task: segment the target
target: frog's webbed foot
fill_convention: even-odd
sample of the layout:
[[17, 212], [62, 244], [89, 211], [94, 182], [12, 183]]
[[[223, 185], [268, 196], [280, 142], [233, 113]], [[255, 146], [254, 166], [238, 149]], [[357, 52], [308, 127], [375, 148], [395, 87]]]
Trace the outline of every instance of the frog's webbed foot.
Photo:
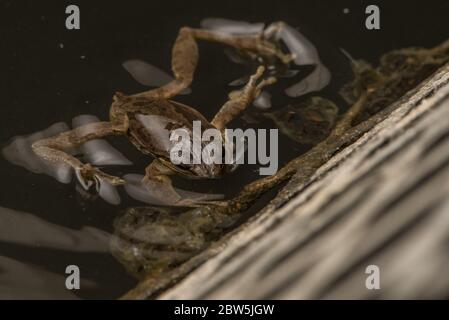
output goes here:
[[89, 164], [85, 164], [75, 168], [76, 175], [80, 183], [84, 189], [89, 190], [94, 184], [97, 191], [101, 190], [100, 189], [101, 183], [103, 181], [110, 183], [112, 185], [120, 185], [125, 184], [124, 180], [118, 177], [107, 174]]
[[89, 164], [84, 164], [67, 151], [72, 150], [91, 140], [96, 139], [110, 135], [120, 135], [127, 131], [127, 124], [126, 119], [123, 119], [124, 122], [101, 122], [91, 123], [60, 134], [53, 137], [37, 141], [32, 145], [32, 149], [38, 156], [47, 161], [56, 162], [64, 162], [74, 169], [81, 184], [86, 190], [95, 185], [98, 192], [102, 181], [108, 182], [113, 185], [124, 184], [125, 181], [117, 177], [109, 175], [93, 167]]

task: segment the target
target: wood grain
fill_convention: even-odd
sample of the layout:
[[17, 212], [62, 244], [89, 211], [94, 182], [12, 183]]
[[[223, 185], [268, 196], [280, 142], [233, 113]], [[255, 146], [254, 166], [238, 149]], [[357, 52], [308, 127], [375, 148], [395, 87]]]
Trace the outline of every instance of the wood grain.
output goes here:
[[[446, 274], [449, 257], [449, 68], [447, 64], [416, 89], [406, 95], [387, 111], [374, 127], [355, 142], [337, 154], [316, 172], [308, 184], [298, 183], [293, 179], [270, 204], [251, 220], [185, 265], [185, 273], [192, 272], [175, 286], [161, 295], [160, 299], [260, 299], [368, 298], [449, 298], [449, 278]], [[368, 290], [365, 285], [367, 266], [373, 264], [380, 268], [381, 290]]]

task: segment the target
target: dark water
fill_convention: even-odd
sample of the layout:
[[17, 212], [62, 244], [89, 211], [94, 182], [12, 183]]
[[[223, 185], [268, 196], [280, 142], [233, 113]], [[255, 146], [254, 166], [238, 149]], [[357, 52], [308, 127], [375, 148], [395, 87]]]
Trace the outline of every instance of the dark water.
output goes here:
[[[410, 46], [433, 46], [447, 38], [449, 30], [447, 20], [449, 5], [447, 1], [412, 2], [408, 1], [225, 1], [113, 1], [76, 1], [81, 10], [81, 31], [67, 31], [64, 26], [66, 1], [1, 1], [0, 6], [0, 89], [2, 95], [0, 111], [2, 148], [10, 143], [12, 137], [40, 131], [59, 121], [69, 123], [77, 115], [90, 113], [106, 121], [112, 94], [118, 90], [128, 93], [144, 91], [145, 87], [136, 82], [121, 66], [124, 61], [135, 58], [144, 60], [165, 70], [169, 71], [171, 46], [180, 27], [185, 25], [197, 27], [203, 18], [218, 17], [255, 22], [284, 21], [300, 30], [318, 49], [322, 61], [331, 70], [332, 82], [320, 93], [344, 107], [343, 100], [337, 96], [338, 87], [350, 78], [348, 61], [338, 48], [343, 48], [355, 58], [363, 58], [373, 63], [385, 51]], [[116, 298], [136, 283], [108, 252], [108, 235], [113, 233], [112, 221], [124, 207], [142, 204], [121, 193], [122, 205], [113, 206], [100, 199], [88, 202], [76, 192], [75, 183], [63, 184], [46, 175], [35, 174], [0, 158], [0, 169], [2, 187], [0, 195], [0, 297], [38, 297], [61, 298], [77, 297], [86, 298]], [[180, 96], [177, 100], [198, 108], [209, 120], [225, 101], [229, 90], [228, 83], [242, 75], [242, 67], [226, 60], [221, 46], [201, 43], [199, 65], [191, 95]], [[220, 181], [188, 182], [177, 180], [178, 186], [199, 192], [209, 191], [231, 195], [246, 183], [259, 177], [254, 166], [245, 166]], [[117, 168], [115, 173], [141, 173], [151, 159], [138, 153], [125, 138], [118, 137], [107, 140], [133, 162], [133, 166]], [[279, 143], [279, 166], [308, 148], [281, 135]], [[381, 30], [369, 31], [364, 27], [365, 7], [369, 4], [378, 4], [381, 10]], [[69, 293], [64, 286], [66, 265], [79, 265], [81, 272], [81, 290]], [[274, 108], [303, 99], [276, 94], [287, 83], [280, 83], [271, 89]], [[246, 127], [245, 123], [240, 120], [231, 123], [235, 127]], [[269, 121], [257, 125], [268, 128], [273, 126]]]

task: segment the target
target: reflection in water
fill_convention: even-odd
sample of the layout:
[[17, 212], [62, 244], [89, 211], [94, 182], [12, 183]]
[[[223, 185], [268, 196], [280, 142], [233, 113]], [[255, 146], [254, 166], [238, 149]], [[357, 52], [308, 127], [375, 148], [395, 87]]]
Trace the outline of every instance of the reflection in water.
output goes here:
[[[98, 229], [87, 226], [77, 230], [68, 228], [48, 222], [32, 214], [0, 207], [0, 241], [35, 248], [47, 248], [75, 252], [98, 252], [105, 253], [109, 252], [109, 242], [111, 235]], [[60, 275], [47, 271], [37, 266], [26, 264], [5, 256], [0, 256], [0, 299], [78, 299], [75, 295], [65, 288], [65, 275], [62, 270]], [[92, 281], [82, 279], [83, 288], [90, 288], [96, 286]]]
[[[111, 146], [107, 141], [100, 139], [95, 139], [85, 143], [79, 148], [84, 157], [85, 162], [100, 166], [103, 165], [130, 165], [133, 163], [116, 149]], [[100, 182], [100, 187], [98, 193], [101, 198], [107, 202], [114, 205], [120, 204], [121, 200], [116, 187], [112, 185], [106, 180], [99, 178]], [[90, 115], [80, 115], [72, 119], [72, 124], [74, 128], [99, 121], [97, 117]]]
[[[107, 141], [100, 139], [96, 139], [87, 142], [81, 146], [80, 150], [84, 157], [86, 162], [99, 166], [104, 165], [132, 165], [132, 162], [116, 149], [111, 146]], [[81, 115], [73, 118], [72, 123], [73, 128], [79, 127], [88, 124], [97, 122], [101, 121], [97, 117], [90, 115]]]
[[[45, 270], [39, 267], [28, 264], [25, 264], [13, 259], [4, 256], [0, 256], [0, 299], [4, 300], [15, 299], [80, 299], [70, 291], [65, 288], [65, 276], [56, 274]], [[83, 279], [83, 287], [92, 287], [96, 285], [90, 281]]]
[[145, 206], [147, 207], [129, 208], [114, 222], [114, 233], [111, 239], [111, 252], [126, 268], [130, 274], [138, 278], [142, 278], [151, 275], [156, 277], [160, 276], [164, 277], [164, 273], [170, 270], [197, 254], [221, 236], [240, 219], [241, 215], [237, 214], [229, 215], [220, 213], [205, 207], [181, 211], [170, 208]]
[[[2, 151], [5, 158], [12, 163], [25, 168], [30, 171], [37, 173], [44, 173], [64, 183], [69, 183], [72, 179], [72, 169], [68, 166], [62, 163], [56, 163], [43, 160], [35, 154], [31, 148], [31, 145], [38, 140], [51, 137], [59, 133], [70, 130], [66, 123], [57, 123], [46, 129], [28, 136], [21, 136], [13, 138], [12, 142], [6, 147]], [[95, 165], [107, 166], [108, 165], [131, 165], [132, 163], [125, 156], [103, 139], [96, 139], [87, 142], [70, 154], [79, 154], [85, 162]], [[125, 186], [125, 191], [134, 199], [153, 205], [172, 205], [172, 203], [164, 203], [152, 196], [152, 192], [143, 186], [140, 181], [144, 176], [131, 174], [125, 176], [128, 182]], [[103, 200], [114, 205], [118, 205], [122, 202], [116, 187], [104, 180], [100, 179], [100, 187], [98, 193]], [[160, 119], [154, 119], [149, 116], [142, 116], [141, 120], [149, 130], [152, 130], [155, 136], [166, 136], [167, 140], [169, 137], [169, 132], [163, 132], [164, 128], [159, 124]], [[211, 200], [222, 199], [224, 195], [218, 194], [205, 194], [176, 189], [181, 196], [196, 200]], [[73, 128], [100, 121], [97, 117], [90, 115], [81, 115], [73, 118]], [[157, 140], [163, 143], [169, 143], [169, 141], [162, 140]]]
[[[160, 199], [155, 196], [153, 196], [151, 190], [147, 189], [142, 183], [143, 175], [135, 174], [128, 174], [123, 177], [127, 182], [124, 186], [126, 191], [128, 195], [137, 200], [148, 204], [155, 205], [168, 205], [173, 204], [164, 202]], [[182, 198], [186, 198], [198, 201], [207, 201], [223, 199], [224, 195], [220, 194], [206, 194], [193, 192], [179, 189], [175, 188], [175, 190]]]
[[6, 208], [0, 206], [0, 241], [33, 247], [57, 249], [76, 252], [108, 252], [108, 244], [110, 235], [104, 231], [88, 226], [84, 227], [79, 230], [75, 230], [48, 222], [35, 215]]
[[303, 101], [288, 105], [282, 108], [269, 113], [263, 113], [263, 116], [272, 120], [282, 133], [292, 139], [302, 144], [314, 145], [320, 142], [326, 138], [334, 127], [338, 117], [339, 108], [333, 102], [327, 99], [319, 97], [312, 97]]
[[101, 198], [107, 202], [114, 205], [118, 205], [121, 203], [121, 199], [115, 186], [112, 185], [107, 181], [101, 178], [99, 178], [100, 182], [100, 185], [98, 193]]
[[317, 50], [313, 44], [296, 29], [292, 27], [287, 24], [283, 23], [279, 29], [278, 33], [274, 35], [277, 40], [281, 39], [286, 45], [290, 51], [296, 55], [294, 61], [296, 65], [315, 65], [320, 63], [319, 56]]
[[[233, 50], [230, 48], [225, 47], [223, 50], [223, 51], [225, 55], [231, 62], [244, 65], [248, 63], [249, 62], [245, 59], [239, 54], [234, 50]], [[245, 78], [249, 79], [249, 76]], [[245, 83], [247, 82], [246, 80]]]
[[[136, 81], [143, 85], [150, 87], [160, 87], [175, 79], [170, 75], [166, 72], [144, 61], [136, 59], [132, 59], [124, 62], [122, 65], [131, 75]], [[181, 94], [190, 94], [191, 90], [188, 88], [179, 93]]]
[[[205, 28], [233, 34], [255, 34], [263, 32], [266, 36], [278, 41], [283, 41], [291, 53], [296, 55], [294, 62], [297, 66], [314, 65], [315, 69], [311, 74], [286, 90], [287, 95], [295, 97], [314, 91], [320, 90], [330, 82], [330, 74], [328, 70], [321, 62], [317, 50], [310, 41], [293, 28], [283, 23], [273, 23], [264, 31], [265, 24], [261, 23], [252, 23], [220, 19], [209, 18], [202, 21], [201, 25]], [[69, 129], [65, 123], [58, 123], [45, 130], [26, 137], [16, 137], [11, 144], [3, 149], [3, 154], [8, 161], [34, 172], [47, 174], [64, 183], [70, 183], [72, 176], [72, 170], [66, 165], [62, 163], [51, 163], [43, 160], [36, 156], [31, 148], [31, 144], [37, 140], [53, 136]], [[77, 150], [72, 150], [72, 154], [81, 154], [84, 161], [98, 166], [115, 165], [130, 165], [131, 163], [127, 158], [104, 140], [97, 139], [87, 142]], [[159, 87], [171, 81], [173, 77], [161, 70], [141, 60], [134, 59], [123, 62], [123, 67], [142, 85]], [[125, 186], [125, 190], [134, 198], [152, 204], [159, 204], [148, 192], [141, 184], [135, 181], [135, 175], [131, 175], [132, 184]], [[116, 205], [120, 203], [120, 197], [116, 188], [105, 181], [100, 181], [99, 196], [109, 203]], [[254, 101], [254, 105], [261, 109], [269, 109], [271, 105], [271, 95], [267, 92], [262, 92], [260, 96]], [[76, 127], [99, 121], [95, 116], [83, 115], [73, 119], [73, 127]], [[159, 119], [147, 118], [138, 119], [143, 122], [149, 130], [162, 131]], [[210, 199], [211, 195], [205, 195], [179, 190], [179, 194], [189, 194], [188, 198], [203, 199]], [[298, 70], [288, 70], [283, 76], [294, 76], [298, 75]], [[243, 85], [247, 77], [243, 78], [233, 82], [232, 85]], [[161, 140], [164, 151], [169, 147], [166, 140]], [[163, 132], [154, 132], [159, 136]], [[219, 195], [212, 195], [214, 199]]]
[[138, 114], [136, 117], [139, 121], [146, 129], [150, 134], [152, 138], [152, 142], [157, 149], [163, 150], [169, 153], [173, 143], [170, 140], [170, 132], [167, 128], [169, 124], [173, 121], [168, 118], [164, 116], [154, 115], [148, 115]]
[[36, 141], [53, 136], [59, 133], [69, 130], [69, 127], [64, 122], [59, 122], [42, 131], [26, 136], [18, 136], [13, 138], [11, 143], [2, 150], [3, 156], [10, 162], [16, 165], [23, 167], [32, 172], [37, 173], [43, 173], [48, 175], [63, 183], [69, 183], [72, 178], [72, 172], [69, 166], [62, 163], [51, 163], [44, 160], [37, 156], [30, 146]]
[[249, 80], [249, 76], [244, 76], [244, 77], [236, 79], [236, 80], [231, 81], [228, 85], [232, 87], [235, 87], [245, 85]]
[[301, 81], [284, 90], [286, 94], [291, 97], [298, 97], [306, 94], [311, 92], [318, 91], [322, 89], [329, 84], [330, 80], [330, 74], [327, 68], [323, 65], [319, 63], [311, 74]]
[[265, 26], [265, 23], [250, 23], [243, 21], [237, 21], [219, 18], [206, 18], [201, 21], [201, 27], [207, 29], [213, 30], [235, 35], [256, 34], [262, 32]]
[[[314, 91], [319, 91], [329, 84], [331, 79], [331, 75], [327, 67], [322, 64], [317, 50], [313, 44], [296, 29], [284, 23], [281, 23], [277, 33], [273, 36], [278, 40], [282, 40], [286, 45], [291, 53], [295, 54], [295, 64], [299, 66], [310, 65], [314, 65], [315, 67], [314, 71], [304, 79], [285, 90], [286, 94], [291, 97], [298, 97]], [[267, 28], [272, 28], [277, 24], [273, 24]]]
[[267, 109], [271, 108], [271, 96], [269, 92], [264, 91], [255, 99], [253, 103], [254, 105], [255, 106], [260, 109]]
[[[251, 23], [243, 21], [238, 21], [219, 18], [206, 18], [201, 21], [201, 27], [207, 29], [235, 35], [241, 35], [258, 34], [262, 32], [265, 26], [265, 23]], [[263, 91], [258, 98], [254, 99], [253, 105], [258, 108], [263, 109], [267, 109], [271, 107], [271, 96], [267, 92]], [[233, 51], [225, 49], [225, 53], [232, 62], [239, 64], [246, 64], [247, 61]], [[244, 86], [249, 80], [249, 75], [246, 75], [229, 83], [229, 86]]]
[[128, 174], [123, 177], [127, 182], [124, 187], [128, 195], [137, 200], [146, 203], [156, 205], [164, 205], [164, 203], [159, 199], [151, 194], [145, 187], [141, 182], [143, 175], [133, 174]]
[[[71, 183], [73, 171], [69, 166], [60, 162], [52, 162], [46, 161], [36, 155], [30, 146], [36, 141], [54, 136], [70, 129], [66, 123], [57, 123], [42, 131], [26, 136], [20, 136], [13, 138], [11, 143], [2, 150], [3, 156], [10, 162], [35, 173], [43, 173], [53, 177], [60, 182], [65, 183]], [[128, 165], [132, 164], [126, 157], [104, 140], [97, 139], [88, 142], [82, 145], [79, 150], [72, 150], [71, 154], [78, 154], [86, 159], [86, 161], [95, 165]], [[105, 181], [101, 181], [99, 196], [109, 203], [114, 204], [120, 204], [120, 199], [116, 188]], [[97, 117], [89, 115], [83, 115], [73, 118], [73, 127], [76, 127], [100, 121]]]
[[[208, 18], [201, 21], [201, 27], [235, 35], [263, 33], [267, 38], [284, 42], [290, 53], [295, 54], [294, 65], [301, 66], [311, 65], [315, 66], [314, 71], [297, 83], [284, 90], [289, 97], [298, 97], [308, 93], [321, 90], [328, 85], [331, 79], [331, 75], [328, 69], [321, 61], [316, 47], [296, 29], [282, 22], [273, 23], [264, 30], [264, 23], [252, 23], [216, 18]], [[266, 109], [271, 106], [271, 100], [268, 104], [269, 98], [266, 96], [255, 100], [254, 105], [259, 108]], [[246, 63], [243, 59], [234, 53], [227, 51], [227, 55], [233, 62], [241, 64]], [[246, 76], [230, 82], [229, 86], [237, 86], [244, 85], [249, 77]], [[294, 77], [299, 73], [298, 70], [289, 70], [281, 77]]]

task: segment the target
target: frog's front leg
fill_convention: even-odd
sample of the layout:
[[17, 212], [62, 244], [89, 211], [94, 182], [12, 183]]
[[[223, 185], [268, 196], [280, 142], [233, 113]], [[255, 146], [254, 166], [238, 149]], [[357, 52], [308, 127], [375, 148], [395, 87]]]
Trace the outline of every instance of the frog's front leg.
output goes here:
[[142, 183], [147, 189], [150, 194], [158, 200], [167, 205], [177, 206], [194, 207], [199, 205], [193, 200], [187, 199], [183, 199], [174, 188], [171, 180], [169, 176], [174, 174], [175, 172], [156, 159], [151, 164], [146, 167], [145, 171], [145, 176], [142, 181]]
[[255, 74], [251, 76], [247, 84], [242, 90], [234, 91], [229, 94], [229, 99], [221, 108], [210, 123], [220, 130], [225, 128], [226, 124], [238, 116], [244, 109], [248, 107], [261, 92], [262, 88], [267, 85], [273, 84], [276, 80], [274, 77], [264, 79], [258, 83], [258, 81], [263, 75], [265, 68], [261, 65], [257, 70]]
[[84, 188], [89, 189], [94, 183], [98, 190], [100, 184], [100, 180], [104, 180], [114, 185], [124, 184], [125, 181], [117, 177], [105, 173], [89, 164], [84, 164], [66, 151], [77, 148], [87, 141], [110, 135], [117, 135], [124, 134], [127, 129], [127, 124], [116, 124], [109, 122], [98, 122], [85, 125], [53, 137], [37, 141], [31, 146], [34, 152], [43, 159], [54, 162], [63, 162], [75, 169], [76, 174]]

